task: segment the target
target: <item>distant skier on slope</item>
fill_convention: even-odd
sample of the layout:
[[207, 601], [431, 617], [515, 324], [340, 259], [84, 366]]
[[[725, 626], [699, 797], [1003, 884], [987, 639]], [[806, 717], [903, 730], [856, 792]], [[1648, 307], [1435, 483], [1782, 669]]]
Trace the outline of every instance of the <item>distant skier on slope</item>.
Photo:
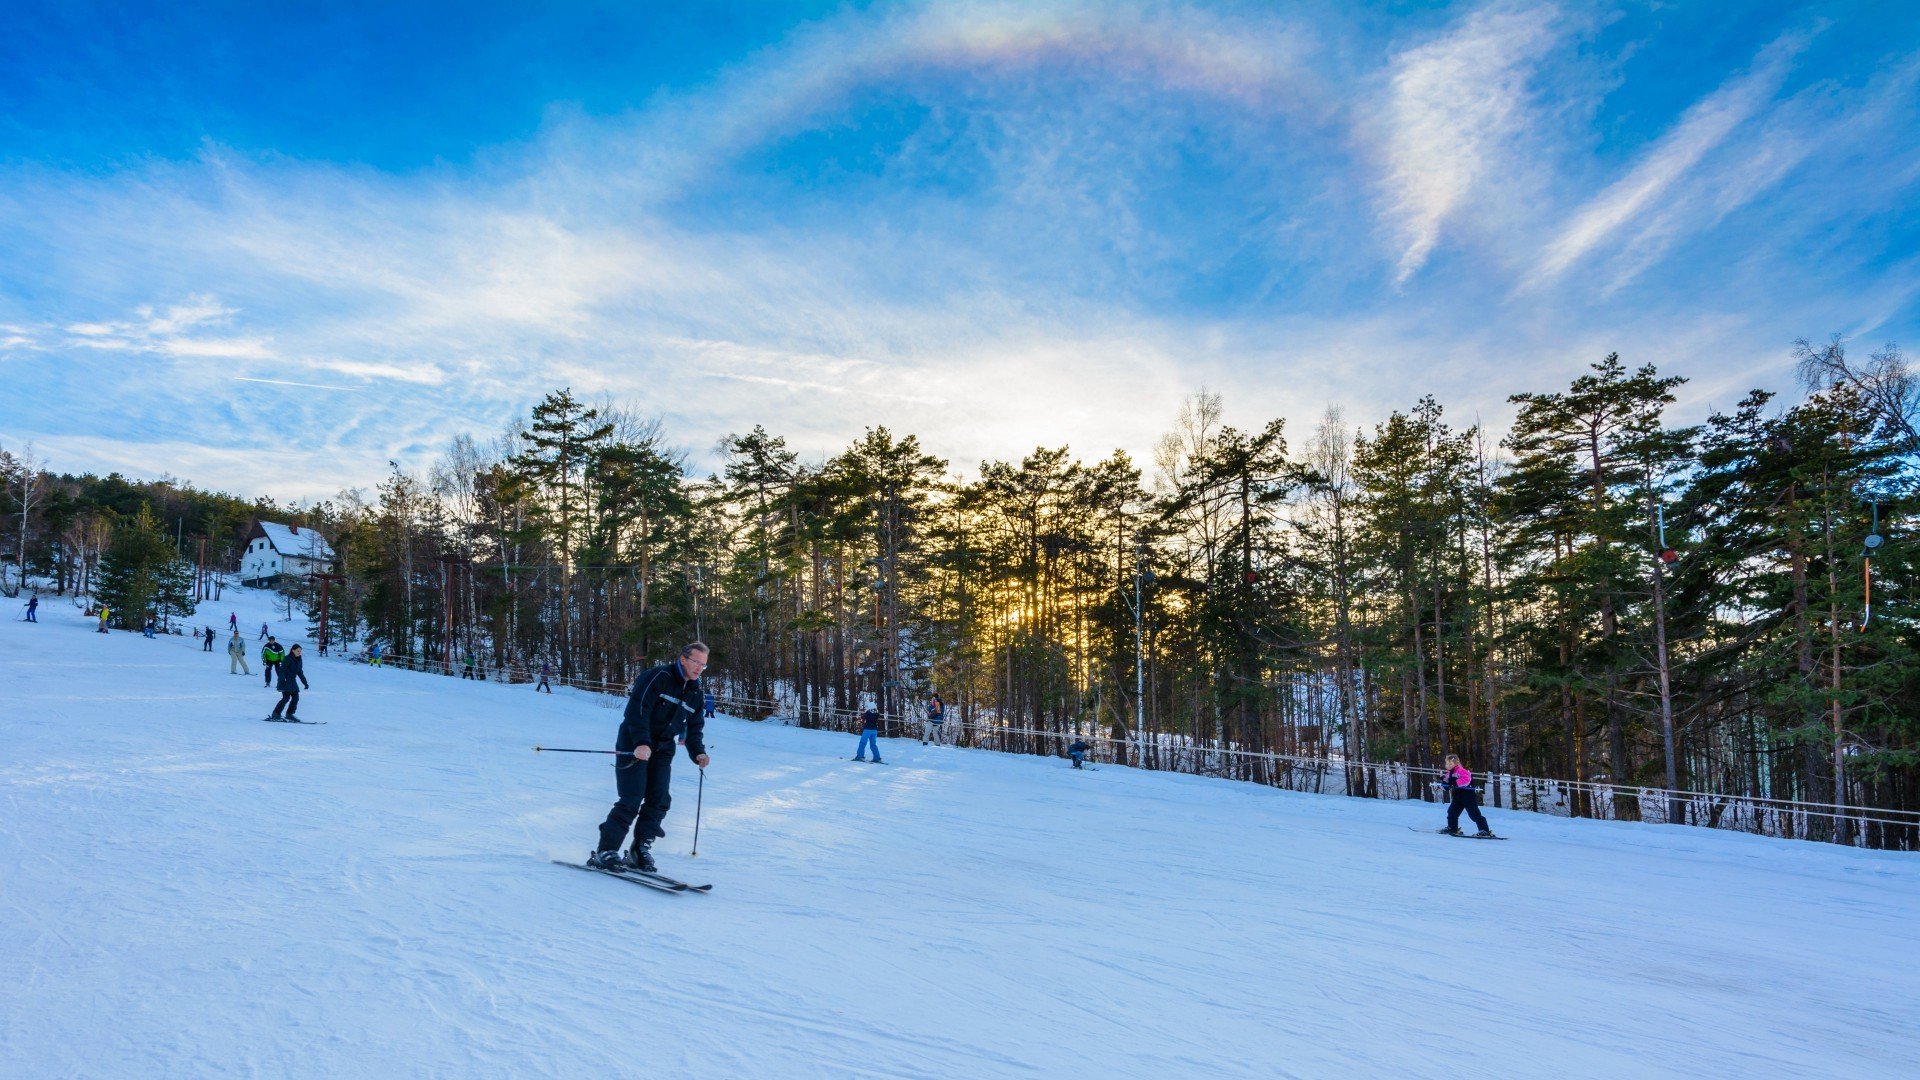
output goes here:
[[869, 708], [862, 712], [862, 731], [854, 760], [865, 762], [867, 750], [871, 747], [874, 763], [883, 763], [877, 741], [880, 724], [880, 715], [876, 709]]
[[230, 659], [230, 674], [237, 674], [250, 675], [250, 669], [247, 662], [248, 645], [237, 629], [232, 632], [227, 648]]
[[202, 636], [203, 651], [208, 652], [212, 652], [216, 635], [212, 627], [207, 625]]
[[302, 647], [296, 644], [292, 646], [285, 658], [278, 663], [278, 687], [281, 692], [280, 701], [275, 705], [270, 718], [278, 720], [283, 718], [282, 711], [284, 707], [284, 719], [295, 720], [300, 691], [304, 688], [311, 688], [303, 673]]
[[923, 722], [923, 745], [940, 741], [944, 720], [945, 709], [943, 700], [936, 694], [930, 694], [925, 705], [925, 716]]
[[30, 598], [26, 605], [26, 610], [24, 621], [37, 623], [37, 611], [39, 604], [39, 599], [36, 592]]
[[536, 693], [545, 690], [550, 696], [553, 692], [549, 679], [552, 673], [551, 663], [543, 659], [539, 669], [539, 679], [536, 688]]
[[1066, 748], [1074, 769], [1082, 769], [1085, 755], [1091, 750], [1091, 746], [1083, 739], [1077, 739]]
[[1493, 835], [1479, 805], [1478, 797], [1472, 786], [1472, 772], [1464, 767], [1458, 755], [1450, 754], [1445, 758], [1447, 767], [1442, 782], [1449, 792], [1449, 806], [1445, 832], [1452, 835], [1463, 835], [1459, 825], [1459, 819], [1463, 811], [1471, 818], [1478, 828], [1477, 837], [1489, 837]]
[[[665, 835], [662, 823], [670, 805], [671, 764], [677, 737], [683, 737], [689, 757], [703, 770], [709, 763], [703, 737], [705, 721], [700, 705], [703, 690], [700, 680], [710, 654], [706, 644], [694, 641], [683, 647], [678, 658], [642, 673], [634, 683], [616, 738], [615, 750], [625, 755], [615, 759], [615, 775], [618, 798], [602, 825], [595, 853], [588, 859], [589, 866], [617, 872], [627, 869], [658, 871], [649, 849], [654, 839]], [[631, 828], [634, 845], [624, 858], [620, 852]]]

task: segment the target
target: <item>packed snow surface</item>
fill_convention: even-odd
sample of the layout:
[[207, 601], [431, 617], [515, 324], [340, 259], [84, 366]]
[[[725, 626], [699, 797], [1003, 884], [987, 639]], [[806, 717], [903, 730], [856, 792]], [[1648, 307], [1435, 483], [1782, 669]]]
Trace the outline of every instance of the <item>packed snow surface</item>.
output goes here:
[[851, 763], [853, 738], [722, 718], [712, 723], [699, 857], [689, 857], [697, 770], [680, 757], [661, 870], [716, 885], [711, 895], [671, 895], [549, 864], [585, 856], [614, 792], [606, 759], [532, 753], [533, 744], [609, 747], [619, 715], [612, 699], [429, 676], [312, 657], [300, 714], [326, 727], [260, 723], [274, 699], [259, 678], [227, 674], [225, 614], [236, 609], [252, 650], [268, 597], [234, 592], [201, 612], [222, 631], [212, 655], [185, 638], [96, 633], [63, 599], [42, 603], [42, 623], [0, 622], [0, 1071], [9, 1076], [889, 1076], [1914, 1076], [1920, 1041], [1920, 859], [1673, 827], [1567, 821], [1489, 811], [1506, 844], [1412, 833], [1440, 823], [1434, 806], [1309, 796], [1200, 778], [1068, 769], [1064, 762], [883, 741], [886, 766]]

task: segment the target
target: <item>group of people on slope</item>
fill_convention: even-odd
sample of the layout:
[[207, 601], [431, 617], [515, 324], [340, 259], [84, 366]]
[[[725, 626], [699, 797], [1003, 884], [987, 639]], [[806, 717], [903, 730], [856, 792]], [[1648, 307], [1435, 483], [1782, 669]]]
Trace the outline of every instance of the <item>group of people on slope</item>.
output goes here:
[[[878, 742], [883, 719], [877, 708], [869, 707], [861, 713], [861, 732], [854, 761], [868, 761], [866, 754], [871, 750], [873, 763], [882, 763]], [[945, 703], [936, 692], [930, 695], [925, 703], [921, 724], [922, 746], [943, 740], [946, 715]]]
[[[303, 650], [301, 645], [283, 646], [263, 623], [264, 638], [259, 657], [263, 667], [263, 687], [280, 691], [280, 697], [268, 719], [296, 720], [300, 693], [304, 689], [310, 689], [310, 683], [304, 674]], [[247, 644], [237, 628], [237, 620], [230, 620], [230, 638], [226, 647], [230, 658], [229, 674], [251, 675], [247, 662]]]

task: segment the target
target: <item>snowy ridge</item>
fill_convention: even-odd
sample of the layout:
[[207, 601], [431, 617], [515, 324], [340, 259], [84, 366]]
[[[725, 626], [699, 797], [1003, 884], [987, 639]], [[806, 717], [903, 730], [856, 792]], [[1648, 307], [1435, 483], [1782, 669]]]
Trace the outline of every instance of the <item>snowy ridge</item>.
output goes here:
[[[89, 623], [58, 601], [42, 604], [42, 624], [0, 623], [2, 830], [0, 840], [0, 1057], [9, 1075], [1028, 1076], [1632, 1075], [1905, 1076], [1919, 1055], [1920, 858], [1719, 833], [1492, 813], [1511, 844], [1474, 844], [1407, 831], [1440, 824], [1434, 806], [1335, 799], [1122, 768], [1075, 774], [1062, 762], [886, 741], [887, 770], [847, 764], [849, 737], [722, 718], [712, 725], [700, 858], [688, 859], [695, 771], [681, 758], [661, 870], [717, 886], [710, 896], [667, 895], [547, 864], [583, 856], [613, 794], [607, 767], [589, 755], [534, 755], [532, 745], [606, 746], [615, 720], [607, 698], [408, 675], [312, 657], [301, 712], [326, 728], [259, 724], [272, 695], [187, 639], [91, 634]], [[232, 607], [252, 647], [269, 597], [246, 592], [193, 620], [222, 628]]]

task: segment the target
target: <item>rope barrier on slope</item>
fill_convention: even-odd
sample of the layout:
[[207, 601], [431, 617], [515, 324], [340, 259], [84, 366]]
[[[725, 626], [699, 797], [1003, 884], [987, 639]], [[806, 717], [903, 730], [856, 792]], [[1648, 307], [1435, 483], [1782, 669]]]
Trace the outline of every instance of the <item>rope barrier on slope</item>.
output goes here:
[[[1156, 771], [1218, 776], [1319, 793], [1383, 799], [1390, 790], [1405, 800], [1439, 801], [1419, 778], [1440, 778], [1443, 769], [1389, 762], [1358, 762], [1334, 756], [1319, 757], [1206, 745], [1175, 734], [1150, 734], [1146, 762], [1126, 762], [1136, 742], [1087, 730], [1052, 731], [960, 717], [956, 745], [1002, 751], [985, 743], [1016, 737], [1054, 745], [1052, 756], [1060, 756], [1069, 740], [1083, 739], [1109, 751], [1108, 760]], [[1570, 807], [1568, 815], [1613, 819], [1616, 800], [1660, 808], [1669, 819], [1677, 806], [1684, 812], [1683, 824], [1791, 838], [1834, 839], [1810, 836], [1810, 818], [1847, 825], [1845, 843], [1867, 840], [1868, 826], [1897, 831], [1891, 847], [1920, 848], [1920, 811], [1851, 807], [1844, 804], [1803, 802], [1760, 796], [1677, 790], [1484, 772], [1487, 784], [1509, 796], [1496, 809], [1550, 813], [1541, 803]], [[861, 712], [716, 693], [716, 709], [751, 719], [792, 719], [806, 726], [858, 734]], [[453, 677], [465, 664], [401, 654], [383, 654], [380, 665]], [[523, 684], [539, 681], [538, 671], [525, 665], [475, 663], [476, 680]], [[630, 690], [629, 681], [593, 680], [549, 675], [549, 683], [613, 697]], [[920, 718], [890, 712], [882, 717], [883, 725], [916, 725]], [[1235, 760], [1246, 775], [1230, 775], [1215, 759]], [[1589, 814], [1573, 813], [1569, 804], [1574, 796], [1584, 796]], [[1298, 773], [1317, 781], [1312, 787], [1294, 787], [1289, 783]], [[1340, 790], [1327, 792], [1325, 781], [1340, 776]], [[1361, 791], [1352, 791], [1355, 773], [1364, 781]]]

